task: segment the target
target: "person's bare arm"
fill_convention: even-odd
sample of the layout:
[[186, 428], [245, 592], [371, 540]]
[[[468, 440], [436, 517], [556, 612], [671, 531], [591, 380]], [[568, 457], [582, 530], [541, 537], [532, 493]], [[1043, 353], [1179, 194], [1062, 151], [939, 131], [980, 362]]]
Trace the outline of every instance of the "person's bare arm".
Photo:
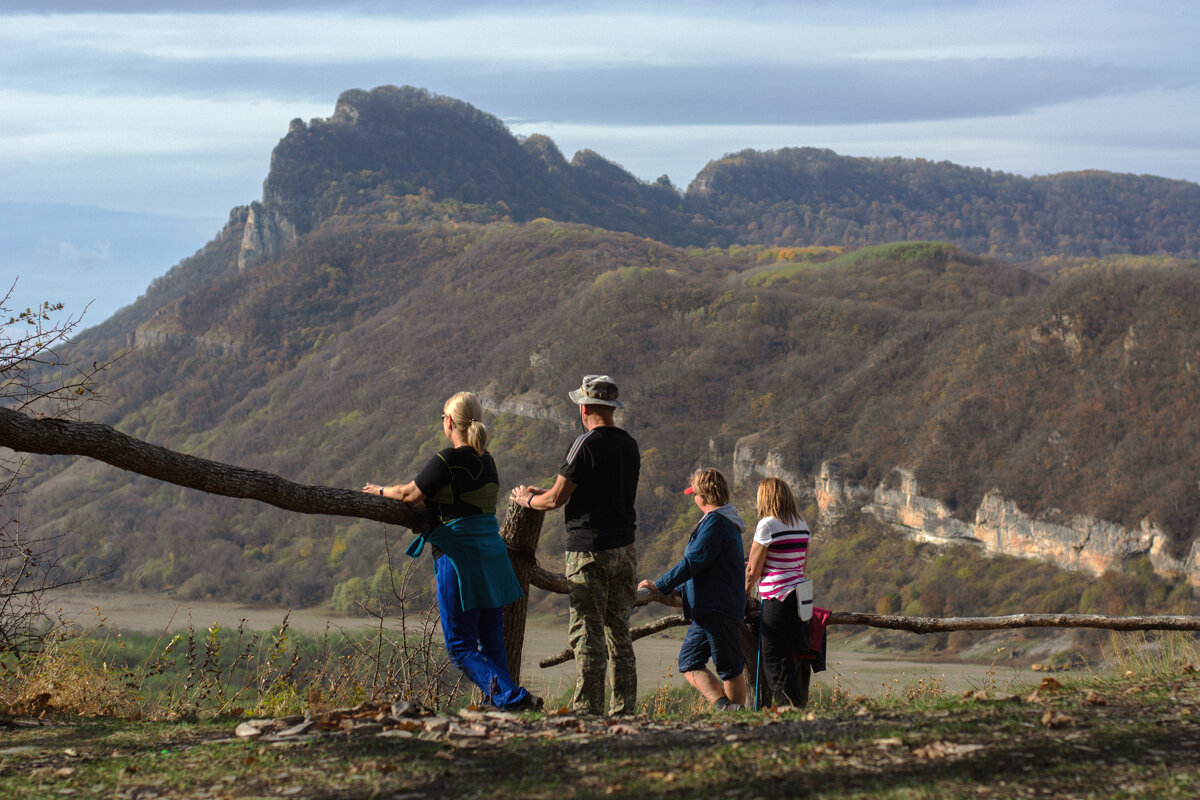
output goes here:
[[371, 494], [378, 494], [382, 496], [400, 500], [411, 504], [420, 502], [426, 497], [417, 486], [414, 480], [406, 484], [398, 484], [386, 486], [370, 483], [365, 484], [362, 491]]
[[747, 563], [745, 575], [745, 591], [747, 596], [750, 596], [752, 590], [761, 576], [767, 553], [767, 547], [756, 541], [752, 542], [749, 557]]
[[559, 474], [554, 484], [550, 489], [542, 489], [532, 486], [521, 485], [514, 488], [509, 496], [513, 502], [535, 510], [549, 511], [561, 507], [567, 503], [577, 485]]

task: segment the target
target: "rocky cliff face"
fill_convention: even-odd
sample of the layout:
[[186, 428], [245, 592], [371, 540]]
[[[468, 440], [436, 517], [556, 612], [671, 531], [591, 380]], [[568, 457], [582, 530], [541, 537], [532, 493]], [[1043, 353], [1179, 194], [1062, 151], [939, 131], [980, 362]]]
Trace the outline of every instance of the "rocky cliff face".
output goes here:
[[161, 308], [148, 320], [137, 327], [133, 336], [133, 344], [140, 348], [180, 345], [195, 346], [198, 352], [209, 357], [226, 356], [236, 358], [244, 358], [246, 349], [244, 343], [233, 338], [214, 331], [209, 331], [196, 335], [189, 330], [180, 311], [181, 302], [176, 301]]
[[297, 238], [297, 230], [293, 223], [277, 210], [256, 202], [249, 206], [243, 231], [242, 239], [238, 255], [238, 270], [243, 271], [248, 267], [266, 261], [279, 254], [285, 247]]
[[754, 434], [737, 440], [733, 452], [732, 482], [735, 488], [755, 484], [760, 480], [767, 477], [778, 477], [803, 493], [803, 487], [810, 485], [810, 481], [783, 451], [769, 447], [772, 441], [766, 434]]
[[530, 419], [549, 420], [568, 432], [578, 426], [577, 417], [568, 417], [567, 411], [572, 410], [562, 401], [554, 401], [537, 392], [529, 392], [500, 399], [493, 396], [488, 390], [479, 395], [480, 401], [485, 410], [498, 414], [506, 413]]
[[1062, 519], [1033, 519], [995, 489], [985, 495], [971, 523], [956, 518], [942, 502], [921, 496], [915, 476], [907, 470], [896, 469], [894, 487], [882, 486], [870, 490], [840, 477], [836, 465], [826, 462], [816, 477], [816, 496], [822, 519], [829, 521], [856, 509], [874, 515], [910, 535], [934, 542], [960, 542], [978, 544], [990, 552], [1046, 560], [1067, 569], [1084, 570], [1098, 575], [1131, 556], [1146, 555], [1160, 575], [1183, 576], [1194, 586], [1200, 586], [1200, 550], [1196, 544], [1184, 559], [1173, 558], [1165, 552], [1166, 534], [1146, 519], [1133, 529], [1083, 515]]
[[912, 531], [921, 538], [937, 542], [969, 540], [973, 538], [972, 526], [954, 517], [950, 510], [941, 502], [920, 496], [915, 476], [907, 470], [895, 470], [894, 477], [899, 477], [898, 484], [893, 488], [878, 487], [873, 491], [870, 502], [863, 506], [863, 510], [895, 526]]

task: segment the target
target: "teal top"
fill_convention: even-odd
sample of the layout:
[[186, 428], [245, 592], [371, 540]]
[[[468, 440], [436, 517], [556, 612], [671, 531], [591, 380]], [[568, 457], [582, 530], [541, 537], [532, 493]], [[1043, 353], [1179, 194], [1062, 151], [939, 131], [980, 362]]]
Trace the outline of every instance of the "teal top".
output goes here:
[[452, 564], [458, 578], [459, 590], [463, 610], [494, 608], [502, 607], [520, 598], [523, 594], [510, 562], [506, 544], [499, 535], [499, 527], [495, 514], [477, 514], [456, 519], [419, 535], [405, 551], [413, 559], [420, 555], [426, 541], [442, 551]]

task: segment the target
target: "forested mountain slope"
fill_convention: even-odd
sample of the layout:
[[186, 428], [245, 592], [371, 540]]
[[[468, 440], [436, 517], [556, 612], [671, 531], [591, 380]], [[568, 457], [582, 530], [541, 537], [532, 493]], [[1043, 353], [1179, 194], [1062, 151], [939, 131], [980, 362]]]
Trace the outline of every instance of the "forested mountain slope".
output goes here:
[[[105, 374], [106, 405], [89, 405], [91, 417], [158, 444], [308, 483], [355, 487], [367, 480], [407, 480], [440, 443], [438, 412], [447, 395], [468, 387], [486, 398], [503, 485], [551, 479], [578, 426], [566, 394], [586, 371], [615, 375], [630, 407], [622, 419], [643, 447], [639, 543], [646, 575], [677, 558], [695, 510], [679, 492], [698, 463], [729, 469], [737, 441], [756, 434], [803, 476], [834, 458], [867, 486], [885, 483], [895, 466], [913, 470], [925, 491], [965, 517], [993, 487], [1033, 515], [1085, 513], [1131, 526], [1150, 518], [1168, 534], [1170, 551], [1182, 556], [1197, 535], [1200, 427], [1192, 412], [1200, 362], [1200, 270], [1195, 262], [1162, 256], [1059, 260], [1046, 276], [948, 243], [913, 241], [860, 249], [756, 244], [680, 247], [697, 225], [719, 232], [723, 221], [699, 218], [671, 187], [626, 180], [618, 168], [588, 156], [559, 162], [548, 139], [517, 144], [496, 122], [462, 104], [408, 89], [344, 94], [336, 121], [294, 126], [275, 153], [262, 204], [235, 212], [211, 244], [152, 284], [138, 302], [80, 337], [74, 356], [89, 363], [129, 349]], [[35, 459], [21, 514], [40, 533], [74, 531], [72, 565], [113, 564], [122, 585], [295, 604], [318, 603], [351, 578], [375, 575], [384, 557], [385, 526], [359, 521], [304, 517], [156, 483], [91, 462]], [[443, 120], [436, 132], [405, 128], [415, 152], [396, 152], [386, 142], [419, 117]], [[561, 554], [561, 523], [551, 514], [541, 555], [551, 566]], [[272, 214], [279, 239], [265, 250], [253, 230]], [[709, 197], [747, 190], [709, 177]], [[456, 160], [423, 150], [455, 137]], [[618, 186], [625, 199], [600, 209], [604, 186]], [[551, 219], [555, 197], [567, 216], [587, 223]], [[648, 219], [670, 233], [654, 239]], [[360, 151], [361, 136], [378, 140]]]

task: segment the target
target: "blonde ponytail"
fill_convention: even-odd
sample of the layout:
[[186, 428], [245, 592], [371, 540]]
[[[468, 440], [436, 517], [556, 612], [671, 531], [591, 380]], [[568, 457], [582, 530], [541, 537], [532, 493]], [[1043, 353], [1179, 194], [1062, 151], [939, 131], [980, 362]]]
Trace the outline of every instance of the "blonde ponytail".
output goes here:
[[444, 413], [450, 417], [452, 426], [455, 430], [460, 431], [467, 442], [478, 455], [482, 455], [486, 450], [489, 437], [488, 430], [482, 421], [483, 412], [482, 405], [475, 394], [471, 392], [460, 392], [449, 398], [444, 407]]

